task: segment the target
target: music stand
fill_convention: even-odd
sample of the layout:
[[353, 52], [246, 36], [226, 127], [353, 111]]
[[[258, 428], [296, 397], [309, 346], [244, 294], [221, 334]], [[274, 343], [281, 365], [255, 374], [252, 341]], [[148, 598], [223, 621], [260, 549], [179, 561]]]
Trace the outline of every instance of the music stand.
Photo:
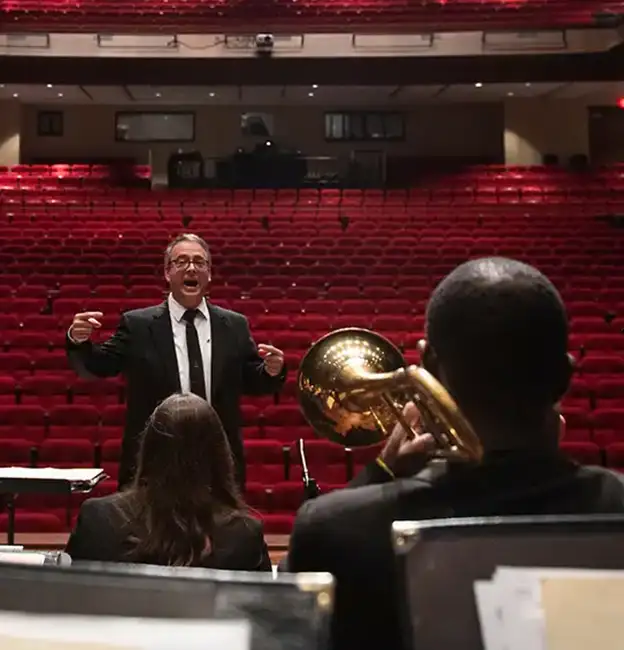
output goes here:
[[398, 594], [405, 635], [405, 647], [423, 650], [482, 650], [483, 646], [473, 587], [475, 580], [490, 580], [498, 566], [611, 569], [624, 569], [624, 515], [591, 515], [585, 516], [565, 515], [561, 516], [537, 516], [446, 519], [394, 523], [392, 532], [397, 561], [399, 590]]
[[252, 628], [252, 650], [323, 650], [327, 647], [329, 622], [333, 607], [333, 577], [325, 573], [285, 575], [273, 580], [272, 574], [215, 570], [81, 562], [73, 564], [71, 568], [10, 566], [0, 566], [0, 610], [47, 614], [70, 614], [143, 618], [249, 620]]
[[21, 547], [17, 546], [10, 547], [6, 546], [0, 546], [0, 566], [6, 564], [17, 564], [47, 566], [71, 566], [72, 561], [70, 556], [66, 553], [61, 551], [51, 551], [25, 550]]
[[108, 477], [102, 469], [80, 468], [71, 469], [0, 467], [0, 496], [5, 496], [8, 512], [7, 543], [12, 546], [15, 541], [15, 497], [20, 494], [32, 493], [49, 494], [89, 493], [99, 482]]

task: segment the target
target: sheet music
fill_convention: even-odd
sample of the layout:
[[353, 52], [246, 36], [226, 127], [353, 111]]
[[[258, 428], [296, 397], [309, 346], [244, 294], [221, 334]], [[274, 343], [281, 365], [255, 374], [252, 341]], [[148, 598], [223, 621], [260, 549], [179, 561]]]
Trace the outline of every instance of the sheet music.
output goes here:
[[46, 558], [45, 554], [32, 552], [17, 552], [13, 551], [7, 552], [0, 551], [0, 563], [4, 563], [41, 566], [44, 565]]
[[5, 650], [179, 650], [182, 646], [186, 650], [250, 650], [251, 626], [246, 620], [230, 621], [132, 618], [100, 616], [64, 616], [0, 612], [0, 649]]
[[474, 589], [478, 614], [481, 626], [484, 650], [508, 650], [507, 645], [507, 641], [503, 619], [503, 614], [502, 607], [500, 603], [499, 587], [496, 583], [487, 581], [476, 581], [474, 584]]
[[[474, 585], [477, 610], [481, 627], [484, 650], [570, 650], [569, 617], [573, 606], [567, 603], [577, 602], [580, 610], [588, 600], [580, 594], [590, 591], [597, 584], [612, 584], [611, 589], [622, 596], [614, 599], [619, 615], [618, 622], [624, 618], [624, 572], [584, 569], [521, 567], [498, 567], [491, 581], [477, 581]], [[565, 589], [562, 584], [576, 585], [578, 596], [567, 590], [565, 606], [561, 605]], [[601, 606], [600, 598], [594, 598], [594, 603], [604, 614], [605, 608]], [[584, 619], [579, 613], [575, 623], [581, 624]], [[592, 588], [587, 584], [581, 589], [578, 585], [583, 583], [595, 583]], [[581, 628], [575, 638], [580, 639], [585, 628]], [[613, 637], [621, 641], [624, 631], [624, 624], [621, 635]], [[611, 649], [606, 641], [599, 647]], [[620, 623], [611, 624], [612, 631]], [[608, 590], [603, 586], [603, 593]]]
[[0, 467], [0, 480], [4, 479], [55, 480], [64, 480], [72, 482], [92, 482], [99, 476], [104, 473], [102, 469], [94, 468], [35, 468], [13, 467]]

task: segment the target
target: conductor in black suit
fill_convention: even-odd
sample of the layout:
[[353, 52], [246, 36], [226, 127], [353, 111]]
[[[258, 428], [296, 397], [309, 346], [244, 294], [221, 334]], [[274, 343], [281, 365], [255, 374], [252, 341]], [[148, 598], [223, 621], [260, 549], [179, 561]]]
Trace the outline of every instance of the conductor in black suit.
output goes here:
[[182, 234], [170, 243], [165, 252], [165, 277], [171, 290], [168, 297], [161, 305], [125, 312], [114, 335], [99, 345], [89, 341], [93, 330], [101, 327], [102, 312], [87, 312], [76, 314], [67, 335], [67, 351], [70, 364], [80, 376], [105, 378], [124, 373], [127, 385], [127, 409], [119, 472], [119, 488], [125, 487], [133, 478], [140, 434], [155, 407], [168, 396], [177, 392], [192, 392], [212, 403], [222, 422], [234, 457], [238, 482], [242, 489], [245, 483], [245, 462], [241, 430], [240, 399], [242, 395], [271, 394], [280, 390], [286, 378], [283, 351], [269, 345], [256, 345], [250, 333], [247, 319], [241, 314], [210, 304], [204, 297], [211, 278], [211, 259], [208, 244], [195, 234]]
[[[434, 439], [425, 433], [411, 440], [398, 425], [377, 460], [371, 463], [345, 488], [306, 502], [297, 514], [285, 568], [293, 572], [328, 571], [336, 577], [336, 598], [332, 632], [333, 650], [397, 650], [403, 647], [391, 531], [393, 521], [454, 517], [559, 514], [624, 513], [624, 481], [621, 475], [601, 467], [583, 467], [560, 452], [561, 422], [557, 406], [568, 388], [574, 365], [567, 353], [568, 327], [565, 306], [553, 285], [533, 267], [501, 257], [469, 261], [456, 269], [437, 286], [428, 305], [426, 319], [426, 341], [422, 355], [423, 366], [447, 388], [479, 437], [485, 452], [481, 463], [458, 462], [426, 463]], [[418, 425], [418, 411], [409, 403], [403, 413], [412, 425]]]

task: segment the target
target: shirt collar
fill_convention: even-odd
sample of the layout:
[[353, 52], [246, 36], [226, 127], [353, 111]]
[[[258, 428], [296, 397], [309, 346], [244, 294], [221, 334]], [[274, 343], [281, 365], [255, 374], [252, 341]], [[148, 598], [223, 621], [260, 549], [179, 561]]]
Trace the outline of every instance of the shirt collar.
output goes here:
[[[168, 309], [173, 317], [178, 323], [182, 321], [183, 316], [187, 309], [181, 305], [178, 301], [174, 299], [172, 294], [170, 293], [167, 300], [168, 304]], [[198, 306], [197, 309], [207, 321], [209, 318], [209, 312], [206, 300], [204, 297]]]

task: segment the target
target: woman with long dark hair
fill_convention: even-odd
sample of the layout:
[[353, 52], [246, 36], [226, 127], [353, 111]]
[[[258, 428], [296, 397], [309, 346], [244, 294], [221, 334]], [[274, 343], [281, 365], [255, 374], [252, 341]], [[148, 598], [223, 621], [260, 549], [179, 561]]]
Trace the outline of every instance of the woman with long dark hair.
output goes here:
[[136, 476], [130, 487], [119, 493], [105, 497], [89, 499], [82, 505], [76, 526], [70, 537], [66, 550], [74, 560], [113, 561], [178, 566], [194, 566], [238, 570], [272, 570], [264, 535], [262, 523], [251, 515], [239, 493], [234, 477], [234, 464], [228, 441], [218, 415], [206, 400], [191, 394], [175, 394], [164, 400], [155, 410], [145, 426], [139, 451]]

